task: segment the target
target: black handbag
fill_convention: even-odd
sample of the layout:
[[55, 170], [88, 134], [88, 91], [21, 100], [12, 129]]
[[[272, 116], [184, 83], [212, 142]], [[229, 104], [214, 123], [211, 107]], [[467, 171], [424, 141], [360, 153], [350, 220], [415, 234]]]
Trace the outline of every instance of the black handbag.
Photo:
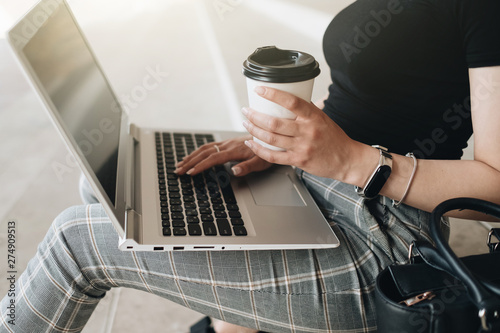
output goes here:
[[448, 211], [459, 209], [468, 209], [482, 212], [500, 218], [500, 206], [479, 199], [459, 198], [446, 201], [436, 207], [431, 216], [430, 232], [435, 246], [427, 242], [414, 242], [410, 247], [410, 263], [402, 265], [392, 264], [379, 274], [376, 284], [376, 300], [377, 324], [379, 332], [418, 333], [436, 333], [451, 332], [455, 333], [500, 332], [500, 248], [499, 243], [491, 243], [493, 236], [500, 237], [500, 229], [493, 229], [490, 233], [488, 241], [491, 253], [458, 258], [452, 251], [440, 230], [441, 217]]

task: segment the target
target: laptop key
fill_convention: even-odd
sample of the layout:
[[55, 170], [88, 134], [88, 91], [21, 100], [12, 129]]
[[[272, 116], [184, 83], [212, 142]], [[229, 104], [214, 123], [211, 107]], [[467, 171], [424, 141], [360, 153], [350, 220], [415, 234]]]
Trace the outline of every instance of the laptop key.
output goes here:
[[232, 218], [241, 218], [241, 213], [238, 211], [229, 211], [229, 216]]
[[210, 203], [208, 201], [204, 200], [199, 200], [198, 203], [199, 207], [210, 207]]
[[217, 219], [217, 225], [219, 232], [220, 235], [223, 236], [231, 236], [232, 234], [231, 226], [230, 225], [227, 219]]
[[247, 231], [245, 227], [243, 226], [235, 226], [233, 230], [234, 230], [234, 234], [237, 236], [247, 236]]
[[179, 199], [181, 197], [180, 193], [176, 192], [170, 192], [169, 194], [169, 198], [174, 199]]
[[173, 219], [180, 220], [184, 220], [184, 214], [181, 212], [174, 212], [171, 214], [171, 218]]
[[171, 206], [171, 212], [182, 212], [185, 210], [181, 207], [183, 206], [177, 205], [179, 206]]
[[174, 219], [176, 220], [172, 220], [172, 225], [174, 228], [177, 227], [185, 227], [185, 223], [184, 220]]
[[225, 211], [215, 211], [215, 217], [218, 218], [227, 218], [227, 215]]
[[212, 211], [210, 207], [201, 207], [200, 209], [200, 213], [203, 215], [211, 215], [212, 213]]
[[183, 204], [185, 205], [184, 206], [186, 210], [191, 209], [195, 209], [197, 208], [196, 203], [192, 202], [187, 202]]
[[208, 199], [209, 199], [207, 195], [203, 193], [198, 192], [197, 195], [198, 202], [199, 201], [207, 201], [208, 203]]
[[203, 223], [203, 230], [205, 235], [208, 236], [216, 236], [217, 234], [217, 230], [215, 224], [212, 222], [205, 222], [207, 223]]
[[186, 236], [187, 234], [186, 229], [182, 227], [183, 228], [177, 227], [179, 228], [173, 228], [173, 232], [174, 236]]
[[206, 215], [201, 215], [201, 220], [204, 222], [213, 222], [214, 220], [213, 216], [211, 215], [204, 214]]
[[213, 207], [214, 210], [217, 211], [225, 211], [225, 209], [224, 205], [220, 204], [214, 204]]
[[183, 189], [182, 192], [183, 195], [186, 196], [194, 196], [194, 191], [191, 189]]
[[212, 203], [212, 204], [216, 205], [217, 204], [221, 204], [223, 203], [222, 198], [218, 197], [213, 198], [211, 199]]
[[188, 224], [189, 235], [192, 236], [200, 236], [202, 235], [202, 231], [200, 225], [196, 224], [190, 224], [189, 226]]
[[239, 209], [238, 205], [236, 204], [227, 204], [227, 209], [230, 211], [238, 211]]
[[232, 218], [231, 220], [231, 224], [234, 226], [240, 226], [244, 225], [244, 223], [242, 219], [240, 218]]
[[178, 179], [178, 176], [175, 174], [167, 174], [167, 179], [170, 180], [174, 180]]
[[171, 231], [170, 227], [164, 227], [162, 230], [164, 236], [171, 236]]
[[185, 211], [187, 217], [188, 216], [198, 216], [198, 211], [195, 209], [189, 209]]
[[170, 201], [171, 205], [180, 205], [182, 204], [182, 200], [178, 199], [171, 199]]
[[188, 216], [187, 219], [188, 224], [199, 224], [200, 222], [199, 218], [196, 216]]

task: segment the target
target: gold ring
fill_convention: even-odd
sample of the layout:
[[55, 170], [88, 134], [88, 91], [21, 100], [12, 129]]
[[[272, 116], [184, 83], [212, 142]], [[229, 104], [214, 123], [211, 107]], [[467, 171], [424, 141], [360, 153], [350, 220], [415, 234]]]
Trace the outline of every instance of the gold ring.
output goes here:
[[212, 146], [215, 148], [217, 152], [220, 152], [220, 148], [216, 145]]

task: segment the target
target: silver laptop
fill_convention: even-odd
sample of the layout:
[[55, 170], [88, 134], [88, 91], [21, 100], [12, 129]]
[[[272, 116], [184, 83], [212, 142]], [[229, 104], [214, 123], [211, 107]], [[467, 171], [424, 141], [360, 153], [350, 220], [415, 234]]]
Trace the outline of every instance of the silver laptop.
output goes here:
[[140, 128], [129, 122], [74, 17], [66, 2], [59, 0], [42, 0], [8, 32], [9, 43], [67, 145], [87, 178], [114, 225], [120, 237], [119, 246], [121, 250], [149, 251], [196, 250], [304, 249], [337, 247], [340, 243], [303, 184], [298, 179], [293, 168], [281, 166], [242, 178], [231, 177], [228, 166], [218, 166], [195, 177], [184, 176], [179, 177], [173, 173], [175, 163], [201, 145], [234, 137], [243, 134], [232, 132], [196, 132], [183, 130]]

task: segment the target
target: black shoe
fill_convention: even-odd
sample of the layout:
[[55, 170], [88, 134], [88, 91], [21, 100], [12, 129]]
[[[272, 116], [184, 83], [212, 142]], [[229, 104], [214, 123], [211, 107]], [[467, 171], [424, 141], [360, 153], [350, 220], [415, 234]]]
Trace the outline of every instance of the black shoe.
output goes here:
[[210, 317], [205, 317], [190, 327], [190, 333], [215, 333], [214, 328], [213, 330], [212, 323]]
[[[209, 318], [208, 316], [203, 318], [199, 321], [190, 327], [190, 333], [215, 333], [210, 317]], [[257, 332], [260, 333], [265, 333], [267, 332], [261, 331]]]

